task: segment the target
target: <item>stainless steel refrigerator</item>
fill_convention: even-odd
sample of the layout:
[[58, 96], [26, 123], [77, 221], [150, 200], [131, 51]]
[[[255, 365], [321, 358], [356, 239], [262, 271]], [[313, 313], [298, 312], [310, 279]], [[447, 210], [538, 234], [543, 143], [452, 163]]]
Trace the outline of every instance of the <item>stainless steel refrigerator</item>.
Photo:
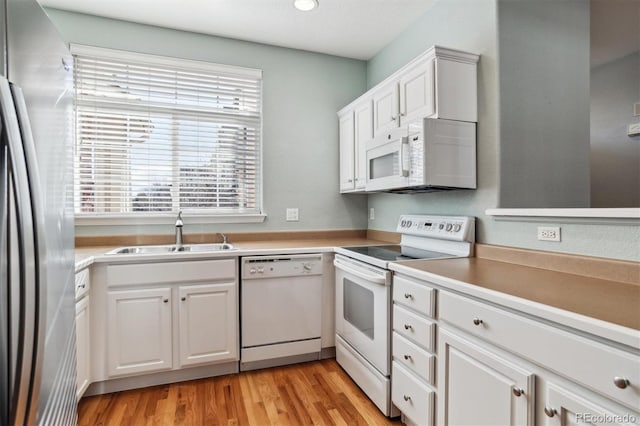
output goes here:
[[0, 14], [2, 50], [0, 85], [0, 395], [0, 425], [42, 424], [55, 426], [76, 423], [76, 382], [73, 226], [73, 145], [73, 95], [72, 60], [66, 46], [44, 12], [35, 0], [0, 0]]

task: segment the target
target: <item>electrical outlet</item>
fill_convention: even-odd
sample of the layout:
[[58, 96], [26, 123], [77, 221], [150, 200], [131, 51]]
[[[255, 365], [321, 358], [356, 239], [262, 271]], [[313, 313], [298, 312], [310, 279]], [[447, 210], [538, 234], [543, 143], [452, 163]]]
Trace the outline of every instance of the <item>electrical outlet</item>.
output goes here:
[[537, 239], [541, 241], [552, 241], [557, 242], [561, 241], [561, 233], [560, 235], [561, 227], [543, 227], [541, 226], [537, 228]]
[[369, 220], [374, 220], [375, 218], [375, 211], [373, 207], [372, 206], [369, 210]]
[[299, 209], [297, 208], [287, 208], [286, 211], [286, 221], [299, 221]]
[[628, 136], [636, 136], [640, 135], [640, 123], [633, 123], [635, 124], [630, 124], [628, 127]]

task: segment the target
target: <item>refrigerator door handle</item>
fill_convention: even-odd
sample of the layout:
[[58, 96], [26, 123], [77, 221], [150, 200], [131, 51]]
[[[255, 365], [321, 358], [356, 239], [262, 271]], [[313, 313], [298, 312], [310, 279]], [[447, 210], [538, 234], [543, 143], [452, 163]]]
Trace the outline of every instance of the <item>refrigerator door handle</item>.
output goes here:
[[37, 334], [36, 326], [37, 322], [37, 271], [36, 267], [37, 257], [29, 180], [19, 122], [9, 82], [0, 76], [0, 109], [3, 119], [4, 131], [6, 136], [8, 164], [11, 171], [13, 195], [15, 200], [16, 222], [17, 223], [20, 285], [19, 293], [18, 344], [17, 359], [10, 364], [15, 366], [15, 381], [10, 386], [11, 392], [9, 404], [9, 419], [11, 424], [26, 424], [35, 417], [37, 399], [32, 399], [32, 374], [34, 365]]
[[25, 99], [21, 88], [10, 83], [12, 93], [22, 137], [22, 141], [29, 188], [30, 193], [35, 265], [36, 278], [34, 290], [34, 321], [35, 325], [34, 350], [32, 365], [31, 402], [29, 414], [27, 419], [29, 424], [34, 424], [38, 406], [32, 401], [39, 401], [41, 374], [45, 341], [46, 319], [46, 313], [47, 251], [45, 233], [45, 215], [43, 203], [44, 198], [40, 185], [40, 178], [38, 169], [35, 144], [32, 132]]

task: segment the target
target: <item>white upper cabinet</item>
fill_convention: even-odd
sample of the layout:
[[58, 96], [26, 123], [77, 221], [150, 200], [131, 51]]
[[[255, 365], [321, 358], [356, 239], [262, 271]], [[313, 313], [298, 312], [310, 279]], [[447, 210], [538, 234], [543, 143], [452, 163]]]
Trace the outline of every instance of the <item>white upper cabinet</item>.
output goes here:
[[341, 115], [339, 119], [340, 149], [340, 192], [349, 192], [355, 190], [355, 161], [354, 128], [354, 118], [353, 111], [349, 110]]
[[367, 169], [366, 152], [367, 142], [378, 136], [400, 127], [404, 128], [410, 123], [427, 117], [469, 122], [477, 122], [477, 69], [478, 55], [434, 46], [413, 60], [338, 112], [340, 132], [340, 192], [365, 192]]
[[401, 126], [424, 117], [431, 117], [434, 113], [435, 107], [434, 84], [434, 59], [430, 58], [425, 61], [419, 63], [407, 71], [399, 80], [399, 120]]
[[398, 127], [399, 123], [398, 100], [398, 85], [396, 81], [393, 81], [375, 88], [372, 96], [373, 102], [373, 131], [374, 135], [384, 133], [394, 128]]
[[355, 189], [359, 191], [364, 190], [366, 185], [367, 164], [366, 157], [366, 142], [373, 138], [373, 128], [372, 124], [373, 116], [372, 100], [366, 99], [354, 107], [355, 131], [354, 139], [355, 143]]

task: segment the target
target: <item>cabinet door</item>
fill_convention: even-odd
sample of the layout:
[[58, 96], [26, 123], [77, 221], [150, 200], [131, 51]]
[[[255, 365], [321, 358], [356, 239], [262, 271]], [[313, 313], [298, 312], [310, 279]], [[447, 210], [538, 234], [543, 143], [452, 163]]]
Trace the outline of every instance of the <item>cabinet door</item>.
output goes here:
[[640, 421], [640, 414], [627, 412], [617, 413], [613, 410], [608, 409], [592, 402], [584, 395], [578, 395], [552, 383], [547, 384], [547, 402], [544, 407], [544, 417], [546, 420], [546, 426], [559, 426], [598, 425], [602, 424], [613, 425], [621, 425], [632, 424]]
[[400, 124], [403, 126], [407, 123], [426, 117], [431, 116], [435, 111], [434, 72], [434, 59], [429, 60], [418, 64], [401, 76], [399, 84], [400, 108]]
[[340, 161], [340, 192], [349, 192], [354, 190], [355, 186], [355, 149], [354, 126], [354, 119], [353, 110], [339, 117]]
[[238, 322], [236, 287], [235, 282], [226, 283], [183, 286], [179, 287], [179, 316], [180, 366], [231, 360], [238, 360], [238, 340], [237, 336]]
[[151, 289], [116, 291], [110, 291], [107, 296], [108, 314], [107, 339], [108, 357], [108, 374], [112, 376], [172, 369], [172, 329], [171, 288], [155, 288]]
[[86, 296], [76, 303], [76, 339], [77, 361], [77, 392], [76, 390], [77, 399], [80, 399], [86, 390], [90, 383], [90, 340], [89, 336], [90, 324], [90, 319], [89, 297]]
[[373, 106], [371, 99], [368, 99], [354, 108], [355, 126], [355, 189], [360, 190], [365, 189], [366, 183], [366, 170], [367, 166], [366, 155], [366, 148], [367, 142], [373, 138]]
[[378, 135], [398, 127], [398, 86], [397, 81], [383, 86], [373, 94], [373, 106], [374, 136]]
[[491, 351], [472, 344], [461, 338], [441, 329], [439, 341], [439, 371], [438, 380], [439, 422], [440, 426], [477, 425], [489, 425], [493, 426], [508, 425], [533, 425], [534, 389], [534, 375]]

